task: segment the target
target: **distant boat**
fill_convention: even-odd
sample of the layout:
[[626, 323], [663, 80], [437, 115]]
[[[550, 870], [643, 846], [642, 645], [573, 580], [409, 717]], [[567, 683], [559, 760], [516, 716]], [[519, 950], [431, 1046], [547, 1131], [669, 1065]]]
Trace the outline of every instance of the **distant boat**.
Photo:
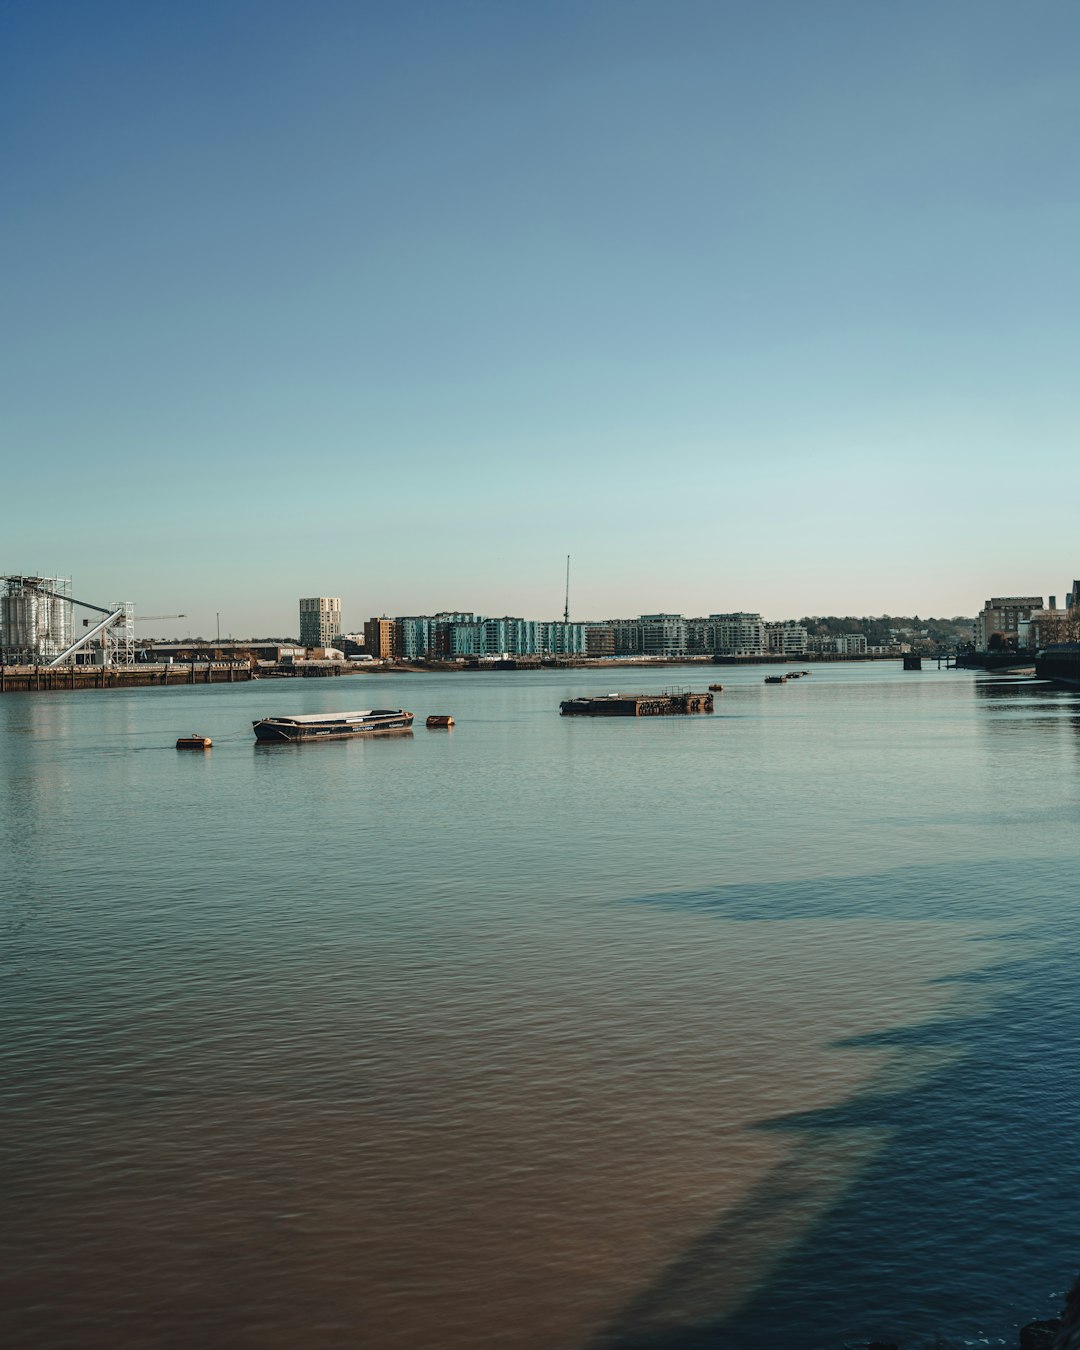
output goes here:
[[723, 692], [723, 685], [721, 684], [715, 683], [708, 686], [709, 690], [713, 692]]
[[178, 738], [176, 744], [176, 749], [192, 749], [207, 750], [213, 747], [211, 738], [193, 733], [191, 735]]
[[787, 676], [782, 676], [775, 675], [771, 676], [766, 676], [764, 682], [767, 684], [774, 684], [781, 685], [785, 683], [787, 679]]
[[265, 742], [297, 742], [342, 739], [371, 734], [411, 731], [413, 714], [404, 710], [383, 710], [346, 712], [269, 717], [257, 720], [252, 723], [257, 740]]

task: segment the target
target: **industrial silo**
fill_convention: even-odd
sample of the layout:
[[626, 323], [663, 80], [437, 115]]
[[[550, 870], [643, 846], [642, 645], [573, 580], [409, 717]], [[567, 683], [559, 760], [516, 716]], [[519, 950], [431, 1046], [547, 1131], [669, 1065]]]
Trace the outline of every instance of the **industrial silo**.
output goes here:
[[73, 626], [70, 578], [47, 577], [8, 576], [3, 578], [3, 592], [0, 596], [0, 658], [6, 664], [41, 664], [53, 660], [73, 642]]

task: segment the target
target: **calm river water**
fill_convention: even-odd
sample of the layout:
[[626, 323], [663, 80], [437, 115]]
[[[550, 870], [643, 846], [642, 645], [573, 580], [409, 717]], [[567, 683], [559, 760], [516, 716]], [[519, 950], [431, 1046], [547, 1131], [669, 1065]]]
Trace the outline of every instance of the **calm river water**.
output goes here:
[[[1021, 679], [886, 665], [817, 666], [809, 679], [765, 687], [764, 669], [724, 670], [716, 716], [648, 721], [560, 719], [558, 701], [575, 693], [706, 683], [715, 670], [386, 676], [163, 690], [12, 695], [0, 699], [2, 897], [0, 1343], [7, 1347], [220, 1347], [403, 1350], [835, 1350], [879, 1337], [905, 1345], [1015, 1344], [1015, 1325], [1051, 1312], [1080, 1267], [1080, 697]], [[255, 747], [249, 724], [258, 715], [371, 705], [411, 707], [419, 722], [412, 737], [295, 747]], [[175, 738], [195, 730], [215, 739], [210, 754], [176, 753]], [[432, 711], [458, 719], [450, 734], [422, 728]]]

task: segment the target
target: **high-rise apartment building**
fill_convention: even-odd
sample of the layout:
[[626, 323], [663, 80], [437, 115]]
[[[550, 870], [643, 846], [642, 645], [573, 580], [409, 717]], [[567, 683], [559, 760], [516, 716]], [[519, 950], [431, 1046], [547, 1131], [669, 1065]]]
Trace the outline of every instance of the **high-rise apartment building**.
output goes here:
[[369, 655], [382, 659], [394, 659], [402, 656], [402, 625], [399, 621], [385, 617], [372, 617], [364, 626], [365, 648]]
[[299, 599], [300, 642], [304, 647], [313, 648], [333, 647], [341, 632], [341, 599], [337, 597], [314, 597]]

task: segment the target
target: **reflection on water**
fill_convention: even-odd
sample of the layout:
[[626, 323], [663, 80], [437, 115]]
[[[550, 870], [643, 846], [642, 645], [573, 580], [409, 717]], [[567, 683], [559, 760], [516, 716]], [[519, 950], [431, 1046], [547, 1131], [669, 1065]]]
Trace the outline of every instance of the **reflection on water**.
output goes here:
[[[395, 678], [376, 701], [454, 714], [457, 733], [278, 748], [254, 756], [249, 728], [268, 696], [251, 685], [74, 696], [22, 697], [0, 699], [6, 783], [0, 827], [10, 858], [2, 984], [5, 1224], [1, 1334], [4, 1345], [508, 1346], [801, 1347], [1003, 1330], [1042, 1312], [1072, 1275], [1067, 1228], [1080, 1196], [1070, 1150], [1077, 1106], [1071, 973], [1077, 851], [1076, 700], [1059, 692], [994, 695], [989, 677], [851, 666], [821, 669], [777, 695], [752, 671], [726, 671], [718, 716], [647, 723], [559, 719], [558, 701], [596, 687], [582, 672]], [[302, 682], [272, 691], [280, 712], [321, 711], [371, 700]], [[195, 724], [216, 743], [211, 756], [176, 756], [175, 734]], [[634, 673], [641, 689], [672, 681], [661, 671]]]

